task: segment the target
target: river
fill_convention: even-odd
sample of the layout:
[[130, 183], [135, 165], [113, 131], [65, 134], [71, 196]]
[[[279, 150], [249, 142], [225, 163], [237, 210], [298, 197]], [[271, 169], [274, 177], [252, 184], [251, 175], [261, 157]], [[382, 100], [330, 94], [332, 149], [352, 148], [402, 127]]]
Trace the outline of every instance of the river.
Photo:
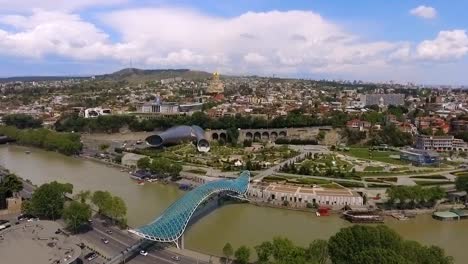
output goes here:
[[[82, 190], [107, 190], [114, 194], [122, 197], [128, 205], [128, 223], [132, 226], [138, 226], [143, 225], [151, 221], [173, 202], [185, 193], [174, 186], [155, 183], [140, 186], [130, 179], [128, 173], [121, 172], [117, 169], [93, 161], [64, 156], [56, 153], [10, 145], [2, 145], [0, 149], [0, 164], [24, 179], [28, 179], [38, 185], [55, 180], [61, 182], [73, 183], [75, 192]], [[232, 204], [220, 208], [199, 220], [186, 231], [185, 236], [186, 248], [210, 254], [221, 255], [222, 248], [226, 242], [230, 242], [235, 248], [241, 245], [246, 245], [252, 247], [276, 236], [284, 236], [301, 245], [305, 245], [315, 239], [327, 239], [341, 228], [352, 225], [336, 216], [324, 217], [317, 217], [311, 213], [255, 206], [248, 204]], [[456, 222], [442, 222], [434, 220], [428, 215], [423, 215], [407, 221], [403, 221], [387, 218], [386, 224], [401, 234], [404, 238], [415, 240], [428, 245], [434, 244], [444, 248], [448, 254], [454, 256], [457, 263], [463, 263], [468, 242], [468, 220]], [[26, 154], [24, 150], [31, 150], [31, 154]]]

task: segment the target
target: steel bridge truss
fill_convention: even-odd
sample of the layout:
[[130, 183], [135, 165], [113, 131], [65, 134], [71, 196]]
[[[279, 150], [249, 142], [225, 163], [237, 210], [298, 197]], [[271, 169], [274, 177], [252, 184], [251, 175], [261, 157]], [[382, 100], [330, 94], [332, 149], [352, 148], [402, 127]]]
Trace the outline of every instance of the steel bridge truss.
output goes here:
[[206, 200], [213, 195], [222, 192], [229, 192], [237, 195], [238, 198], [244, 199], [249, 186], [250, 176], [250, 171], [243, 171], [237, 179], [225, 179], [208, 182], [188, 192], [181, 198], [175, 202], [162, 213], [163, 214], [149, 224], [134, 230], [129, 230], [130, 232], [135, 234], [140, 237], [150, 240], [160, 242], [174, 242], [179, 249], [179, 239], [183, 234], [191, 218], [198, 207]]

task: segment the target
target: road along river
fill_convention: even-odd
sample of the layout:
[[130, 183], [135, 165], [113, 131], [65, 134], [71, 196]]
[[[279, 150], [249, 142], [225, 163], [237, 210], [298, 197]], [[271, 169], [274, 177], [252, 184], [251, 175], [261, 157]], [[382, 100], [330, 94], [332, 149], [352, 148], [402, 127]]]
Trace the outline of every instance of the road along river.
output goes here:
[[[140, 186], [130, 179], [128, 173], [121, 172], [117, 169], [92, 161], [65, 156], [51, 152], [11, 145], [2, 145], [0, 149], [0, 164], [24, 179], [28, 179], [38, 185], [53, 181], [73, 183], [75, 192], [82, 190], [107, 190], [114, 194], [122, 197], [128, 205], [128, 222], [130, 226], [136, 227], [150, 222], [173, 202], [185, 193], [175, 186], [153, 183]], [[232, 204], [220, 208], [202, 218], [189, 228], [185, 234], [185, 242], [187, 248], [209, 254], [222, 255], [222, 248], [226, 242], [230, 242], [234, 247], [245, 245], [252, 247], [276, 236], [284, 236], [303, 246], [315, 239], [327, 239], [341, 228], [352, 225], [336, 216], [324, 217], [317, 217], [312, 213], [255, 206], [248, 204]], [[463, 263], [468, 242], [468, 221], [450, 222], [441, 222], [432, 219], [430, 215], [422, 215], [407, 221], [400, 221], [387, 218], [386, 224], [401, 234], [404, 238], [415, 240], [428, 245], [433, 244], [444, 248], [446, 252], [456, 258], [456, 263]], [[31, 150], [31, 154], [26, 154], [24, 150]]]

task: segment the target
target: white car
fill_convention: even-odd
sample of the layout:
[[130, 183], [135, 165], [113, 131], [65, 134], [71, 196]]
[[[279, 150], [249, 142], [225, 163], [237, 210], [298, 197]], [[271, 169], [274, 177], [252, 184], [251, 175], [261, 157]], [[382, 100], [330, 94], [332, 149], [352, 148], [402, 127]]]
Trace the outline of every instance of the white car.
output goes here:
[[141, 250], [140, 253], [140, 255], [145, 256], [149, 255], [148, 254], [148, 252], [144, 250]]
[[178, 256], [173, 256], [172, 259], [176, 261], [180, 261], [180, 257]]

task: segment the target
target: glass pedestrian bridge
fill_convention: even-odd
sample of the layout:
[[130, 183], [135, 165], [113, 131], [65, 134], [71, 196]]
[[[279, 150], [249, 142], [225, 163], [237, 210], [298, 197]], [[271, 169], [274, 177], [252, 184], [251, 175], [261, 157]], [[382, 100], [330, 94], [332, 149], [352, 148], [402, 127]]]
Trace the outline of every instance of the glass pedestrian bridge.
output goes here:
[[192, 216], [200, 204], [211, 196], [218, 193], [228, 192], [244, 198], [249, 186], [250, 176], [250, 171], [243, 171], [237, 179], [225, 179], [208, 182], [190, 191], [174, 203], [163, 212], [162, 215], [149, 224], [134, 230], [128, 230], [132, 233], [149, 240], [160, 242], [174, 242], [178, 248], [179, 246], [178, 239], [182, 236]]

